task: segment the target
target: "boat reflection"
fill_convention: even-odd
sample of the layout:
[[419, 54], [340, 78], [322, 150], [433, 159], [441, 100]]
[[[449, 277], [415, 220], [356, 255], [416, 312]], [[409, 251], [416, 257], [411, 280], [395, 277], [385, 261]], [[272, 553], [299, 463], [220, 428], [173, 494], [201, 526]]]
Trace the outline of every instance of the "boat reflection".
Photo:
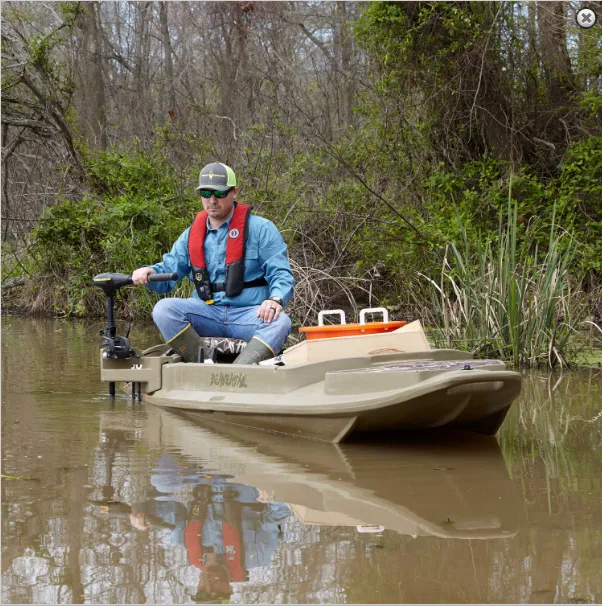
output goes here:
[[286, 503], [303, 523], [355, 527], [360, 533], [387, 529], [411, 536], [429, 535], [447, 538], [472, 539], [489, 539], [513, 536], [518, 531], [521, 500], [509, 476], [496, 438], [455, 432], [444, 432], [426, 442], [415, 436], [404, 439], [403, 443], [362, 443], [337, 445], [295, 439], [216, 422], [200, 424], [176, 413], [158, 409], [149, 409], [143, 432], [144, 439], [166, 451], [179, 451], [187, 461], [199, 461], [220, 477], [226, 487], [231, 485], [252, 487], [263, 501]]
[[[331, 555], [324, 559], [330, 541], [372, 549], [382, 548], [405, 570], [398, 537], [433, 537], [433, 566], [448, 553], [441, 540], [456, 554], [459, 543], [467, 543], [472, 554], [477, 545], [464, 539], [504, 539], [518, 534], [522, 500], [508, 474], [500, 449], [493, 437], [442, 431], [435, 442], [430, 432], [428, 443], [412, 435], [400, 442], [331, 444], [287, 437], [216, 422], [197, 422], [173, 412], [149, 406], [133, 415], [113, 411], [102, 419], [98, 483], [89, 494], [97, 516], [123, 518], [110, 527], [123, 529], [129, 545], [143, 546], [143, 553], [166, 554], [170, 546], [185, 555], [186, 565], [178, 568], [177, 577], [186, 595], [179, 598], [205, 603], [228, 602], [234, 593], [256, 602], [258, 587], [267, 587], [277, 568], [288, 580], [291, 592], [300, 578], [319, 579]], [[346, 586], [351, 590], [367, 564], [355, 568], [355, 556], [346, 555], [331, 582], [333, 587]], [[142, 453], [153, 469], [140, 475], [136, 456], [124, 467], [125, 459], [136, 451]], [[130, 470], [131, 489], [111, 487], [124, 484], [115, 477], [115, 472], [125, 479], [125, 468]], [[423, 560], [429, 552], [424, 542], [414, 542]], [[295, 559], [308, 557], [313, 554], [300, 573]], [[379, 581], [385, 588], [395, 565]], [[487, 555], [488, 541], [478, 541]]]

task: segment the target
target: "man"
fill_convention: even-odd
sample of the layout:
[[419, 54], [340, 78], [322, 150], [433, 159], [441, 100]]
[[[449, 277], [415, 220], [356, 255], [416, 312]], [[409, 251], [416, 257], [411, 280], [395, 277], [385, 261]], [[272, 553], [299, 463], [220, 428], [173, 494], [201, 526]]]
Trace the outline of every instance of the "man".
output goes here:
[[[171, 529], [172, 544], [185, 546], [190, 563], [201, 571], [196, 593], [190, 598], [197, 603], [224, 603], [233, 593], [232, 583], [248, 580], [249, 569], [269, 566], [274, 552], [283, 536], [283, 525], [292, 512], [286, 503], [272, 502], [270, 495], [254, 487], [232, 482], [233, 477], [197, 466], [183, 466], [169, 455], [162, 454], [151, 476], [154, 497], [134, 505], [130, 514], [131, 525], [138, 530], [145, 531], [154, 526]], [[186, 487], [192, 487], [192, 501], [184, 504], [179, 496]]]
[[153, 273], [176, 272], [179, 280], [188, 275], [196, 287], [193, 296], [187, 299], [167, 298], [160, 300], [153, 309], [153, 319], [167, 342], [182, 355], [184, 362], [196, 361], [200, 346], [208, 354], [204, 337], [223, 337], [246, 340], [248, 344], [235, 360], [234, 364], [256, 364], [279, 354], [290, 331], [291, 321], [283, 310], [293, 294], [294, 281], [287, 255], [287, 246], [272, 221], [251, 214], [250, 207], [236, 201], [238, 191], [235, 174], [231, 168], [217, 161], [201, 169], [198, 189], [204, 210], [197, 215], [191, 227], [182, 233], [162, 262], [135, 270], [132, 276], [134, 285], [143, 285], [160, 294], [168, 293], [177, 281], [149, 283], [148, 276]]

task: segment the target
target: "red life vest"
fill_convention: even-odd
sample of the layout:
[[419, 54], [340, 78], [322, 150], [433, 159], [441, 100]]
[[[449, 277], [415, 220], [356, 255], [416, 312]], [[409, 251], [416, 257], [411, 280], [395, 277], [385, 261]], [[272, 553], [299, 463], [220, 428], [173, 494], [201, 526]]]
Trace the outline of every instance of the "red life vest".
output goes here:
[[[235, 582], [240, 582], [245, 580], [245, 571], [242, 565], [242, 558], [240, 534], [238, 530], [223, 521], [222, 528], [223, 541], [226, 561], [226, 565], [230, 573], [231, 580]], [[203, 554], [204, 550], [201, 541], [201, 533], [203, 524], [203, 520], [194, 520], [188, 523], [185, 532], [185, 543], [190, 563], [201, 570], [204, 570]]]
[[268, 285], [264, 277], [248, 282], [244, 282], [244, 264], [246, 243], [248, 236], [248, 226], [251, 213], [251, 206], [237, 202], [236, 201], [231, 219], [226, 245], [226, 276], [225, 283], [211, 284], [206, 264], [204, 252], [204, 243], [207, 231], [207, 224], [208, 214], [203, 210], [196, 215], [190, 230], [188, 244], [188, 252], [192, 268], [193, 280], [197, 292], [201, 300], [208, 301], [212, 299], [212, 292], [225, 291], [226, 297], [235, 297], [241, 294], [244, 288]]

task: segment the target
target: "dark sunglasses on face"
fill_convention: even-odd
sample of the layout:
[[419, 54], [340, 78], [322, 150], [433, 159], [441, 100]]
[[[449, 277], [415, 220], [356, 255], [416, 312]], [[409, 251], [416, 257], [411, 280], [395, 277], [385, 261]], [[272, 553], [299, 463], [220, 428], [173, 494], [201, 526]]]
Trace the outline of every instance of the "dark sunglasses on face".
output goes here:
[[210, 199], [213, 194], [217, 199], [223, 199], [231, 192], [233, 188], [231, 188], [226, 191], [217, 191], [205, 189], [200, 189], [199, 192], [201, 197], [206, 199]]

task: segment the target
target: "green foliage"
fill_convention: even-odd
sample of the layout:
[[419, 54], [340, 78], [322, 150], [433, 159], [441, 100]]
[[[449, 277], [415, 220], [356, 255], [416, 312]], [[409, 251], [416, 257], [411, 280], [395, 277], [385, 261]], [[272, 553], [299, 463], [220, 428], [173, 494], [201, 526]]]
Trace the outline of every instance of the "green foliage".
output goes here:
[[[464, 237], [457, 245], [452, 242], [445, 257], [439, 282], [422, 274], [432, 286], [432, 308], [437, 326], [434, 334], [446, 347], [462, 345], [485, 357], [498, 357], [512, 361], [516, 366], [563, 365], [574, 355], [570, 348], [586, 314], [578, 290], [572, 288], [570, 275], [578, 249], [576, 242], [566, 231], [560, 231], [555, 223], [554, 211], [548, 228], [525, 228], [519, 222], [518, 209], [510, 193], [506, 213], [500, 213], [498, 234], [494, 245], [480, 237], [469, 239], [462, 220], [457, 220]], [[544, 248], [538, 243], [544, 230], [547, 237], [547, 244]]]
[[[486, 157], [511, 163], [514, 172], [525, 164], [530, 174], [546, 179], [557, 174], [558, 167], [568, 147], [584, 137], [600, 134], [602, 123], [599, 86], [602, 39], [599, 28], [575, 31], [567, 21], [567, 31], [542, 25], [534, 9], [526, 3], [442, 2], [372, 2], [367, 4], [354, 29], [356, 40], [369, 56], [373, 67], [372, 88], [365, 88], [359, 111], [376, 125], [386, 122], [389, 139], [404, 132], [400, 145], [407, 152], [409, 145], [404, 141], [410, 131], [421, 143], [421, 147], [455, 170], [461, 170], [465, 164]], [[564, 44], [572, 62], [552, 75], [543, 45], [545, 40], [562, 48]], [[566, 34], [575, 36], [574, 43], [566, 45]], [[538, 25], [540, 30], [539, 43], [533, 36]]]
[[67, 25], [70, 26], [74, 24], [76, 19], [81, 15], [84, 8], [80, 2], [63, 1], [57, 5], [56, 9], [63, 17]]
[[586, 113], [589, 118], [602, 118], [602, 92], [595, 90], [582, 92], [580, 99], [580, 106]]
[[[400, 143], [404, 148], [407, 136], [422, 141], [422, 145], [437, 150], [452, 149], [455, 158], [460, 161], [484, 150], [474, 132], [482, 119], [474, 112], [475, 92], [480, 90], [480, 72], [475, 67], [476, 62], [485, 63], [488, 69], [487, 80], [499, 79], [500, 71], [496, 69], [499, 59], [497, 39], [490, 31], [497, 12], [491, 3], [427, 2], [402, 3], [398, 2], [373, 2], [368, 4], [355, 27], [356, 40], [367, 52], [377, 68], [373, 77], [374, 91], [364, 95], [363, 105], [372, 109], [365, 109], [381, 123], [383, 114], [387, 116], [388, 129], [393, 137], [402, 130], [405, 135]], [[513, 88], [500, 83], [500, 87]]]
[[31, 59], [33, 63], [49, 74], [52, 70], [52, 66], [49, 55], [52, 48], [52, 42], [51, 35], [46, 35], [42, 36], [33, 36], [31, 42]]
[[[385, 139], [373, 135], [378, 125], [362, 127], [343, 138], [326, 154], [323, 148], [290, 154], [283, 151], [267, 153], [263, 143], [269, 131], [265, 126], [252, 127], [245, 155], [236, 166], [243, 201], [253, 204], [257, 212], [277, 223], [289, 245], [291, 258], [305, 266], [368, 282], [372, 297], [389, 305], [424, 306], [431, 299], [425, 282], [417, 278], [416, 269], [432, 278], [440, 274], [442, 253], [450, 242], [458, 250], [505, 246], [498, 217], [507, 210], [510, 167], [506, 162], [490, 157], [465, 163], [460, 171], [452, 171], [444, 164], [416, 163], [408, 158], [411, 147], [400, 148], [401, 136], [381, 131]], [[190, 222], [199, 207], [191, 186], [196, 181], [198, 165], [190, 172], [174, 165], [171, 132], [158, 132], [155, 145], [146, 151], [140, 146], [102, 154], [87, 153], [86, 165], [90, 190], [80, 201], [66, 200], [47, 209], [38, 228], [31, 235], [31, 249], [37, 261], [37, 273], [55, 276], [54, 312], [79, 315], [102, 311], [102, 296], [90, 288], [90, 277], [102, 271], [129, 271], [160, 259]], [[570, 231], [573, 238], [560, 238], [554, 245], [559, 252], [578, 244], [580, 252], [571, 266], [577, 280], [587, 271], [600, 273], [600, 220], [602, 139], [594, 137], [571, 147], [557, 177], [544, 180], [524, 166], [512, 175], [512, 202], [516, 210], [516, 246], [533, 256], [536, 246], [540, 260], [548, 252], [550, 223]], [[155, 296], [140, 289], [129, 295], [134, 311], [149, 312]], [[301, 148], [294, 132], [275, 126], [282, 136], [291, 138], [291, 148]], [[177, 140], [180, 146], [199, 147], [194, 137], [189, 141]], [[382, 195], [392, 205], [388, 206], [369, 189]], [[415, 142], [416, 154], [422, 145], [418, 137]]]
[[470, 241], [496, 242], [498, 237], [498, 216], [505, 210], [510, 182], [512, 179], [512, 200], [517, 208], [518, 237], [521, 241], [528, 229], [530, 241], [544, 247], [548, 241], [548, 227], [554, 214], [557, 225], [571, 233], [581, 250], [575, 264], [579, 274], [590, 271], [601, 272], [602, 258], [602, 137], [591, 137], [570, 147], [560, 168], [558, 177], [545, 180], [534, 175], [526, 165], [512, 175], [507, 163], [492, 158], [466, 163], [460, 171], [447, 171], [443, 165], [428, 178], [427, 230], [433, 240], [460, 243], [465, 237]]
[[369, 4], [355, 28], [357, 39], [376, 57], [380, 57], [383, 66], [393, 70], [399, 69], [403, 71], [417, 67], [430, 71], [431, 77], [441, 74], [445, 68], [453, 66], [456, 54], [470, 48], [483, 34], [487, 8], [461, 3], [418, 2], [409, 7], [397, 2], [374, 2]]
[[560, 224], [573, 232], [582, 245], [577, 267], [584, 271], [595, 271], [599, 276], [602, 272], [602, 137], [591, 137], [570, 148], [562, 165], [556, 188], [556, 197], [558, 206], [561, 211], [559, 219]]
[[[78, 201], [64, 200], [56, 206], [47, 207], [38, 227], [31, 234], [31, 248], [36, 251], [39, 273], [54, 275], [57, 286], [54, 312], [79, 316], [91, 311], [91, 306], [98, 305], [100, 301], [90, 283], [92, 276], [103, 271], [115, 271], [128, 273], [140, 266], [155, 262], [169, 249], [175, 240], [190, 224], [199, 206], [191, 191], [184, 193], [164, 153], [156, 151], [146, 154], [135, 148], [131, 153], [119, 152], [97, 154], [89, 159], [88, 168], [95, 191]], [[142, 295], [134, 300], [134, 312], [138, 309], [149, 311], [153, 295]]]

